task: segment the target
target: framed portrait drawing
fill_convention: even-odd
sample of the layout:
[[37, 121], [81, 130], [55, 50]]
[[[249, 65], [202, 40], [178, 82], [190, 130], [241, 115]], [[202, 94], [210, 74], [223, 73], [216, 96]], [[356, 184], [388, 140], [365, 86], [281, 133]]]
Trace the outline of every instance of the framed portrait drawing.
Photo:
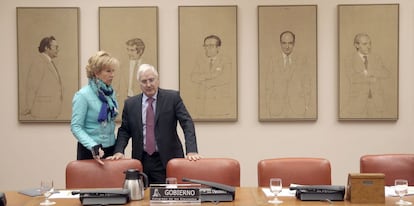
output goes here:
[[79, 8], [73, 7], [16, 7], [17, 23], [18, 75], [18, 118], [20, 122], [68, 122], [71, 118], [72, 97], [79, 87]]
[[179, 13], [179, 84], [180, 92], [186, 104], [187, 108], [195, 121], [237, 121], [237, 6], [179, 6]]
[[339, 64], [339, 105], [338, 110], [339, 116], [339, 120], [398, 120], [398, 82], [399, 36], [399, 4], [363, 4], [361, 5], [338, 5], [338, 14]]
[[[119, 111], [122, 113], [124, 102], [127, 98], [141, 93], [140, 86], [137, 77], [137, 70], [141, 64], [152, 64], [158, 71], [158, 7], [99, 7], [99, 44], [100, 50], [104, 50], [110, 53], [120, 61], [120, 68], [116, 73], [112, 85], [116, 92], [119, 105]], [[121, 121], [121, 115], [118, 114], [117, 121]]]
[[292, 121], [317, 120], [317, 14], [317, 5], [284, 5], [282, 6], [258, 6], [258, 28], [259, 90], [259, 121]]

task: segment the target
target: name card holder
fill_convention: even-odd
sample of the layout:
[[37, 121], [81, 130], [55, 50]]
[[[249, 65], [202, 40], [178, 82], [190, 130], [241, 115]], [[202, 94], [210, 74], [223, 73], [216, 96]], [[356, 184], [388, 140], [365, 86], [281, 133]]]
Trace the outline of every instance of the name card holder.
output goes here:
[[201, 184], [173, 184], [175, 185], [167, 184], [150, 184], [150, 206], [163, 205], [201, 205], [200, 192]]
[[346, 199], [353, 203], [385, 203], [385, 198], [384, 179], [385, 175], [381, 173], [350, 173], [348, 176], [348, 185]]

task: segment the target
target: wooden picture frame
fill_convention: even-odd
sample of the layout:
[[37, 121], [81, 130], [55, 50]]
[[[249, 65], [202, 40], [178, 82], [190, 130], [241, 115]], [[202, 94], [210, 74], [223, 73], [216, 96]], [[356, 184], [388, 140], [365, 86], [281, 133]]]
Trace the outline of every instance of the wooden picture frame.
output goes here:
[[338, 34], [339, 44], [338, 48], [339, 70], [339, 97], [338, 116], [339, 120], [398, 120], [398, 95], [399, 49], [399, 4], [353, 4], [351, 5], [338, 5]]
[[79, 81], [80, 77], [79, 72], [79, 7], [16, 7], [17, 31], [18, 81], [18, 120], [21, 122], [68, 122], [71, 120], [72, 102], [73, 95], [80, 87]]
[[[152, 64], [159, 72], [158, 63], [158, 7], [152, 6], [147, 7], [99, 7], [99, 44], [100, 50], [105, 50], [120, 61], [120, 69], [115, 72], [115, 76], [112, 85], [116, 92], [119, 105], [119, 111], [122, 113], [124, 102], [127, 98], [141, 93], [140, 85], [137, 79], [137, 71], [140, 64]], [[116, 122], [121, 121], [122, 115], [118, 115]]]
[[179, 6], [179, 84], [180, 92], [187, 107], [192, 116], [194, 121], [237, 121], [237, 24], [237, 6]]
[[266, 5], [262, 6], [258, 6], [258, 20], [259, 86], [259, 121], [265, 122], [270, 121], [283, 121], [316, 120], [318, 108], [317, 101], [317, 5], [297, 5], [269, 6]]

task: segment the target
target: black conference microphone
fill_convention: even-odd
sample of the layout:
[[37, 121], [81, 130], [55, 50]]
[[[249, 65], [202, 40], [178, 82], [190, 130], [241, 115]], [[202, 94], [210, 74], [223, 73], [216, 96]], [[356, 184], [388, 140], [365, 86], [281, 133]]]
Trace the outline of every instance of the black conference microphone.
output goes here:
[[181, 181], [188, 182], [196, 183], [204, 185], [209, 186], [215, 189], [219, 189], [224, 190], [228, 192], [233, 193], [235, 192], [235, 187], [234, 187], [227, 185], [215, 182], [200, 180], [195, 179], [191, 179], [183, 177]]
[[190, 182], [205, 185], [210, 187], [212, 188], [205, 188], [200, 189], [200, 196], [201, 202], [212, 202], [216, 203], [221, 202], [226, 202], [233, 201], [235, 198], [235, 187], [215, 182], [201, 180], [191, 179], [183, 177], [182, 181], [186, 182]]

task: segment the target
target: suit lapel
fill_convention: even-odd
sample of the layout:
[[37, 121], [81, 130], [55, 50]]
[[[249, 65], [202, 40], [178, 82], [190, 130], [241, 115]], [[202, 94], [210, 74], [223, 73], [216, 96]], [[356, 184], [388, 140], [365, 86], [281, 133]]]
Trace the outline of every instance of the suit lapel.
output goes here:
[[138, 105], [139, 105], [137, 109], [135, 110], [136, 114], [134, 116], [137, 118], [138, 124], [142, 135], [143, 122], [142, 119], [142, 100], [143, 96], [144, 95], [140, 94], [137, 99], [136, 101], [138, 101]]
[[156, 109], [155, 120], [155, 124], [157, 124], [160, 114], [160, 112], [163, 108], [165, 103], [164, 92], [160, 89], [158, 89], [157, 100]]

